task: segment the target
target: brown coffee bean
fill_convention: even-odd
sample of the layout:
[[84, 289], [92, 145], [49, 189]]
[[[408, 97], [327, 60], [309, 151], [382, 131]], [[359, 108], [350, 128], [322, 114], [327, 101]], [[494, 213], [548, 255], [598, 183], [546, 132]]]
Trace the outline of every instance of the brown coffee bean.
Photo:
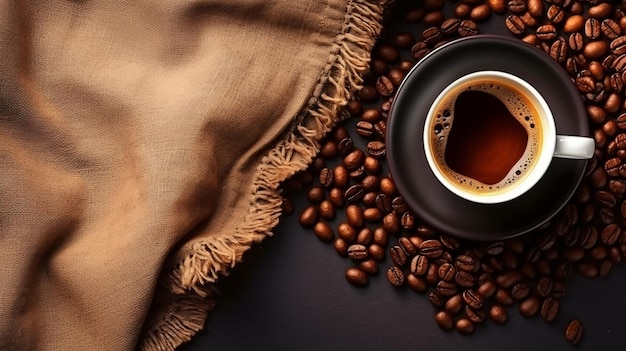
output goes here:
[[555, 4], [552, 4], [548, 9], [546, 13], [546, 15], [547, 19], [553, 23], [557, 24], [561, 23], [564, 19], [566, 17], [565, 12], [561, 7]]
[[357, 232], [353, 227], [346, 222], [343, 222], [337, 225], [337, 235], [341, 238], [347, 242], [354, 242], [358, 233]]
[[344, 197], [344, 193], [340, 188], [334, 187], [329, 192], [328, 198], [331, 203], [336, 207], [343, 207], [345, 201]]
[[491, 11], [492, 11], [489, 5], [487, 4], [482, 4], [475, 6], [471, 11], [469, 16], [471, 20], [472, 20], [476, 22], [481, 22], [487, 20], [491, 15]]
[[359, 262], [359, 268], [363, 271], [369, 275], [375, 275], [378, 273], [379, 269], [378, 264], [375, 260], [371, 259], [366, 259]]
[[526, 1], [524, 0], [509, 0], [507, 6], [508, 10], [514, 13], [522, 13], [526, 11], [527, 7]]
[[319, 211], [317, 207], [312, 205], [310, 205], [305, 208], [301, 213], [299, 218], [299, 222], [301, 226], [308, 228], [312, 227], [317, 223], [319, 216]]
[[539, 296], [544, 297], [548, 296], [551, 292], [553, 287], [553, 281], [550, 277], [546, 276], [544, 276], [537, 281], [536, 287], [536, 291]]
[[[383, 216], [382, 212], [377, 208], [375, 207], [371, 207], [366, 209], [363, 211], [363, 217], [365, 221], [373, 223], [381, 220]], [[370, 194], [374, 194], [376, 193], [372, 193]]]
[[411, 50], [411, 54], [414, 59], [419, 60], [428, 54], [431, 50], [426, 42], [422, 41], [418, 41], [412, 46]]
[[400, 49], [407, 49], [411, 47], [414, 41], [414, 37], [412, 33], [408, 32], [402, 32], [396, 34], [393, 39], [393, 44]]
[[577, 264], [576, 268], [579, 274], [584, 277], [590, 279], [596, 278], [597, 277], [599, 273], [597, 265], [591, 262], [583, 261]]
[[549, 322], [553, 321], [556, 317], [558, 313], [559, 308], [559, 304], [558, 300], [552, 297], [548, 297], [543, 301], [540, 313], [542, 318], [546, 321]]
[[483, 298], [487, 299], [493, 296], [493, 295], [496, 291], [496, 286], [493, 282], [493, 281], [489, 280], [489, 281], [484, 282], [478, 287], [477, 291]]
[[334, 207], [330, 200], [323, 200], [319, 205], [319, 214], [321, 218], [328, 220], [332, 220], [335, 216], [336, 212]]
[[466, 289], [462, 294], [463, 299], [468, 306], [475, 310], [482, 308], [484, 301], [483, 297], [477, 291], [470, 289]]
[[461, 294], [456, 294], [448, 299], [444, 304], [444, 309], [450, 313], [454, 315], [459, 313], [464, 306], [463, 298], [462, 298]]
[[420, 245], [419, 250], [420, 254], [429, 258], [437, 258], [441, 256], [443, 252], [441, 246], [441, 242], [440, 242], [436, 240], [426, 240]]
[[431, 291], [427, 296], [429, 301], [432, 305], [436, 307], [440, 307], [444, 305], [445, 301], [445, 300], [439, 293], [435, 291]]
[[599, 18], [603, 18], [609, 16], [609, 14], [611, 14], [613, 8], [611, 4], [612, 3], [602, 3], [590, 7], [588, 10], [588, 16], [594, 18], [598, 19]]
[[469, 319], [465, 318], [462, 318], [458, 319], [455, 326], [457, 331], [462, 334], [470, 334], [474, 332], [474, 325]]
[[[353, 151], [354, 144], [352, 139], [348, 137], [341, 139], [338, 144], [338, 151], [339, 155], [344, 156], [344, 157]], [[372, 122], [367, 121], [370, 123]]]
[[[604, 261], [600, 264], [599, 271], [599, 275], [604, 278], [606, 278], [610, 273], [613, 267], [613, 262], [611, 261]], [[620, 255], [619, 252], [618, 255]], [[618, 256], [616, 257], [621, 257], [619, 256]]]
[[606, 226], [602, 231], [600, 238], [601, 242], [606, 245], [611, 245], [615, 244], [620, 237], [621, 235], [621, 230], [618, 224], [614, 223], [611, 223]]
[[570, 321], [566, 328], [565, 333], [565, 337], [566, 341], [572, 344], [578, 344], [580, 341], [582, 337], [583, 333], [583, 325], [579, 320], [575, 319], [571, 321]]
[[456, 270], [452, 264], [446, 262], [441, 265], [438, 270], [438, 275], [440, 279], [447, 281], [451, 281], [455, 278], [456, 272]]
[[618, 23], [611, 19], [604, 19], [601, 23], [601, 28], [602, 32], [607, 39], [612, 40], [617, 38], [622, 35], [622, 30]]
[[522, 274], [518, 271], [513, 270], [499, 275], [495, 277], [495, 282], [499, 287], [507, 289], [512, 287], [514, 285], [522, 280], [523, 278]]
[[452, 17], [447, 19], [441, 24], [440, 28], [444, 35], [451, 35], [456, 34], [460, 25], [461, 21], [458, 17]]
[[605, 41], [601, 40], [597, 40], [595, 41], [591, 41], [586, 44], [583, 50], [585, 57], [589, 59], [597, 59], [605, 55], [608, 50], [608, 47]]
[[351, 267], [346, 270], [345, 276], [348, 282], [354, 285], [361, 286], [367, 285], [367, 284], [369, 280], [368, 276], [364, 271], [360, 269], [355, 267]]
[[377, 244], [371, 244], [368, 248], [368, 255], [377, 261], [382, 261], [385, 257], [385, 248]]
[[499, 324], [503, 324], [507, 322], [508, 319], [508, 315], [505, 308], [503, 306], [499, 305], [492, 305], [489, 309], [489, 316], [492, 321]]
[[443, 33], [439, 26], [434, 26], [424, 29], [421, 36], [423, 41], [428, 45], [433, 45], [434, 43], [439, 42], [442, 38], [443, 37]]
[[440, 295], [445, 296], [450, 296], [454, 295], [457, 291], [457, 287], [455, 283], [441, 280], [437, 284], [437, 291]]
[[592, 40], [595, 40], [599, 38], [602, 32], [601, 31], [601, 26], [600, 22], [596, 19], [591, 17], [592, 18], [588, 18], [585, 22], [584, 29], [584, 33], [586, 37]]
[[307, 190], [306, 196], [307, 200], [312, 203], [318, 203], [324, 200], [325, 196], [325, 194], [324, 189], [320, 186], [313, 186]]
[[474, 258], [472, 256], [466, 255], [458, 255], [455, 261], [455, 266], [457, 270], [469, 272], [473, 272], [476, 266], [476, 262]]
[[518, 307], [520, 314], [524, 317], [531, 317], [537, 314], [540, 308], [541, 304], [541, 302], [538, 297], [534, 296], [530, 296], [524, 300], [519, 304], [519, 309]]
[[395, 266], [391, 266], [387, 271], [387, 278], [392, 285], [395, 286], [400, 286], [404, 284], [405, 278], [404, 274], [400, 268]]
[[584, 41], [583, 37], [581, 33], [576, 32], [569, 35], [568, 40], [568, 44], [569, 48], [573, 51], [579, 51], [583, 49], [584, 47]]
[[562, 28], [565, 33], [574, 33], [578, 32], [583, 29], [585, 21], [583, 16], [579, 15], [573, 15], [569, 17], [565, 20], [565, 21]]
[[472, 36], [478, 34], [478, 27], [476, 23], [472, 20], [470, 19], [466, 19], [461, 21], [458, 28], [458, 33], [463, 37]]
[[400, 267], [405, 265], [407, 261], [407, 256], [404, 250], [398, 245], [395, 245], [390, 248], [390, 257], [392, 261], [395, 265]]
[[546, 24], [539, 26], [536, 30], [536, 34], [539, 39], [547, 41], [554, 39], [557, 35], [558, 34], [557, 30], [555, 26], [551, 24]]
[[374, 231], [369, 228], [365, 227], [366, 228], [361, 229], [357, 235], [356, 239], [356, 243], [359, 244], [367, 246], [371, 244], [373, 242], [374, 232]]
[[476, 280], [473, 274], [469, 272], [463, 271], [458, 271], [458, 269], [455, 275], [455, 282], [460, 286], [465, 287], [467, 288], [472, 287], [476, 284]]
[[525, 32], [526, 28], [526, 26], [522, 19], [517, 15], [512, 14], [507, 16], [505, 20], [505, 24], [508, 30], [512, 33], [516, 35], [521, 35]]
[[398, 218], [395, 213], [391, 212], [392, 213], [388, 213], [383, 217], [382, 221], [382, 225], [386, 232], [391, 233], [397, 233], [400, 229], [400, 224]]
[[406, 275], [406, 282], [409, 287], [413, 290], [420, 293], [427, 291], [428, 287], [428, 285], [424, 279], [415, 275], [411, 273], [410, 273]]
[[494, 299], [497, 303], [508, 306], [508, 305], [512, 305], [515, 301], [509, 291], [505, 289], [498, 289], [495, 294]]
[[616, 55], [622, 55], [626, 53], [626, 35], [622, 35], [622, 36], [617, 37], [610, 42], [609, 46], [611, 53], [615, 54]]
[[575, 79], [575, 84], [578, 89], [581, 93], [592, 92], [595, 88], [595, 82], [592, 77], [588, 76], [580, 76]]
[[428, 272], [429, 266], [429, 262], [427, 257], [419, 254], [412, 258], [410, 265], [410, 272], [418, 276], [422, 276], [426, 274]]
[[333, 241], [333, 246], [336, 251], [340, 256], [345, 257], [347, 256], [347, 249], [349, 245], [346, 241], [339, 237]]
[[430, 11], [425, 14], [423, 19], [422, 20], [423, 24], [428, 27], [431, 26], [435, 26], [439, 25], [443, 22], [445, 18], [444, 14], [440, 11]]
[[368, 251], [366, 246], [359, 244], [353, 244], [348, 247], [347, 252], [348, 257], [354, 260], [359, 261], [364, 260], [364, 259], [368, 258]]
[[454, 321], [450, 313], [446, 311], [440, 311], [435, 314], [435, 320], [437, 324], [441, 329], [446, 330], [451, 330], [454, 326]]
[[386, 62], [389, 63], [397, 63], [400, 58], [400, 54], [399, 49], [392, 45], [387, 43], [384, 43], [375, 48], [375, 54]]
[[530, 289], [528, 285], [524, 282], [521, 282], [516, 284], [512, 287], [511, 292], [512, 297], [516, 300], [521, 300], [525, 298], [529, 295], [530, 291]]
[[346, 202], [349, 203], [354, 203], [360, 201], [363, 197], [365, 193], [365, 191], [362, 186], [361, 184], [354, 184], [345, 191], [344, 197]]
[[314, 225], [313, 230], [314, 234], [322, 241], [327, 242], [333, 241], [334, 237], [334, 232], [332, 228], [329, 224], [325, 222], [319, 221]]
[[334, 177], [333, 172], [332, 170], [328, 168], [323, 168], [325, 169], [322, 169], [319, 175], [319, 181], [322, 186], [327, 188], [333, 185], [334, 181]]
[[412, 256], [418, 253], [418, 248], [412, 243], [410, 239], [404, 236], [403, 236], [399, 238], [399, 244], [400, 246], [404, 251], [407, 255]]

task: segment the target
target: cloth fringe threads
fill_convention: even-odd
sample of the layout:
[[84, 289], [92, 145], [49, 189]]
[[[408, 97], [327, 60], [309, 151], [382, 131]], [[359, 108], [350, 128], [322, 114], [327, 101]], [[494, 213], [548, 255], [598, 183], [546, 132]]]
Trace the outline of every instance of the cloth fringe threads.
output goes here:
[[255, 173], [249, 210], [242, 223], [232, 234], [209, 238], [194, 244], [192, 248], [194, 253], [190, 255], [168, 275], [163, 283], [174, 296], [169, 310], [161, 322], [144, 335], [143, 344], [139, 345], [141, 350], [173, 350], [202, 329], [207, 315], [214, 305], [217, 292], [213, 285], [220, 276], [227, 276], [231, 268], [241, 261], [243, 253], [272, 234], [271, 230], [278, 224], [281, 211], [280, 183], [297, 172], [306, 169], [319, 150], [321, 138], [342, 119], [340, 111], [352, 95], [362, 87], [362, 75], [369, 68], [370, 53], [381, 31], [385, 1], [356, 0], [349, 2], [342, 31], [336, 38], [329, 60], [320, 76], [313, 98], [302, 112], [291, 132], [263, 157]]

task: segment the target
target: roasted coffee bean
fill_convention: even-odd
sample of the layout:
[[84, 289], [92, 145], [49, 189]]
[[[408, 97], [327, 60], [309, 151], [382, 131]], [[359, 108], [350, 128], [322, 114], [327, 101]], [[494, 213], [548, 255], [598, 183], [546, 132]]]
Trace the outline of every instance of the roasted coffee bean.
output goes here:
[[357, 232], [353, 227], [346, 222], [341, 222], [337, 227], [337, 235], [341, 238], [347, 242], [354, 242], [358, 233]]
[[551, 24], [540, 25], [536, 30], [536, 34], [539, 39], [547, 41], [554, 39], [557, 35], [558, 34], [557, 30], [555, 26]]
[[446, 330], [451, 330], [454, 326], [454, 321], [450, 313], [446, 311], [440, 311], [435, 314], [435, 320], [437, 324], [441, 329]]
[[336, 207], [341, 207], [344, 205], [345, 201], [344, 197], [344, 193], [340, 188], [334, 187], [329, 192], [328, 198], [331, 203]]
[[363, 271], [369, 275], [375, 275], [377, 274], [379, 270], [378, 263], [373, 259], [366, 259], [359, 262], [359, 268]]
[[579, 274], [586, 278], [591, 279], [596, 278], [599, 274], [597, 265], [591, 262], [590, 262], [583, 261], [578, 263], [576, 268]]
[[[377, 176], [373, 175], [369, 174], [371, 175], [367, 175], [361, 180], [361, 184], [366, 192], [375, 192], [378, 188], [379, 183], [379, 179]], [[376, 200], [375, 199], [375, 195], [371, 195], [373, 196], [372, 201]]]
[[330, 200], [323, 200], [319, 205], [319, 214], [321, 218], [328, 220], [332, 220], [335, 216], [336, 212], [334, 207]]
[[443, 252], [441, 247], [441, 243], [439, 241], [435, 240], [426, 240], [420, 245], [419, 250], [420, 254], [428, 258], [437, 258], [441, 256]]
[[455, 281], [459, 286], [466, 287], [472, 287], [476, 284], [476, 280], [473, 274], [469, 272], [463, 271], [458, 271], [458, 269], [455, 275]]
[[487, 281], [483, 283], [478, 287], [477, 291], [483, 298], [487, 299], [493, 296], [493, 295], [496, 291], [496, 285], [492, 282], [494, 281]]
[[600, 265], [598, 270], [601, 277], [606, 278], [609, 274], [611, 271], [613, 267], [613, 262], [611, 261], [603, 261]]
[[313, 230], [314, 234], [322, 241], [327, 242], [333, 241], [334, 237], [334, 232], [332, 228], [328, 223], [320, 221], [321, 222], [318, 222], [314, 225]]
[[521, 13], [525, 12], [527, 8], [527, 4], [525, 0], [509, 0], [508, 3], [507, 7], [511, 12], [516, 13]]
[[366, 227], [362, 229], [361, 229], [357, 235], [356, 239], [356, 243], [359, 244], [367, 246], [371, 244], [373, 241], [374, 235], [374, 231], [371, 229]]
[[398, 49], [394, 46], [390, 44], [384, 43], [375, 48], [376, 55], [388, 63], [397, 63], [400, 58], [400, 53]]
[[385, 230], [389, 233], [397, 233], [400, 229], [400, 224], [398, 218], [395, 213], [391, 212], [392, 213], [388, 213], [383, 217], [382, 221], [382, 225]]
[[457, 320], [456, 325], [455, 327], [458, 332], [462, 334], [470, 334], [474, 332], [474, 325], [469, 319], [465, 318], [461, 318]]
[[605, 41], [601, 40], [594, 40], [596, 41], [591, 41], [587, 43], [583, 49], [584, 56], [589, 59], [597, 59], [605, 55], [608, 50], [608, 46]]
[[315, 185], [317, 186], [313, 186], [307, 191], [306, 196], [307, 200], [312, 203], [318, 203], [324, 200], [325, 196], [325, 194], [324, 189], [320, 186]]
[[411, 212], [407, 211], [408, 212], [403, 213], [400, 219], [400, 224], [403, 229], [408, 231], [409, 230], [413, 228], [415, 224], [415, 218], [413, 214]]
[[[584, 23], [585, 21], [583, 16], [579, 15], [572, 15], [567, 18], [564, 23], [562, 27], [563, 31], [566, 33], [575, 33], [583, 29]], [[581, 37], [582, 38], [582, 34], [579, 33]]]
[[499, 305], [492, 305], [489, 309], [489, 318], [494, 322], [500, 324], [505, 324], [508, 319], [508, 315], [505, 308], [503, 306]]
[[344, 156], [344, 157], [353, 151], [354, 145], [353, 141], [351, 138], [347, 137], [342, 139], [341, 139], [338, 144], [338, 151], [339, 155]]
[[335, 239], [334, 238], [333, 244], [334, 248], [339, 255], [343, 257], [347, 257], [347, 250], [349, 246], [349, 244], [343, 239], [339, 237]]
[[460, 22], [458, 29], [458, 33], [463, 37], [472, 36], [478, 34], [478, 27], [476, 23], [472, 20], [469, 19], [465, 19]]
[[[364, 160], [366, 156], [364, 152], [359, 149], [355, 149], [343, 158], [343, 164], [348, 171], [350, 171], [354, 170], [363, 165]], [[362, 122], [364, 121], [359, 121], [357, 124]]]
[[553, 321], [556, 317], [558, 313], [559, 307], [559, 301], [552, 297], [548, 297], [543, 301], [540, 313], [542, 318], [546, 321], [549, 322]]
[[517, 15], [512, 14], [506, 17], [505, 24], [508, 30], [512, 33], [516, 35], [522, 35], [525, 31], [526, 30], [526, 26], [522, 19]]
[[615, 206], [617, 201], [614, 195], [608, 191], [601, 190], [599, 191], [598, 191], [594, 194], [594, 198], [601, 206], [611, 208]]
[[367, 156], [364, 161], [364, 165], [363, 165], [366, 171], [367, 171], [371, 174], [376, 175], [380, 173], [381, 169], [381, 164], [379, 160], [373, 157]]
[[438, 275], [440, 279], [447, 281], [451, 281], [455, 278], [456, 272], [456, 270], [452, 264], [446, 262], [441, 265], [440, 266], [438, 270]]
[[454, 295], [457, 291], [457, 287], [455, 283], [441, 280], [437, 284], [437, 291], [440, 295], [445, 296], [449, 296]]
[[305, 208], [301, 213], [299, 218], [299, 222], [301, 226], [308, 228], [312, 227], [317, 223], [319, 216], [319, 211], [317, 207], [312, 205], [310, 205]]
[[454, 315], [458, 314], [464, 306], [464, 302], [462, 297], [461, 294], [456, 294], [449, 298], [444, 304], [444, 309], [450, 313]]
[[387, 278], [392, 285], [395, 286], [400, 286], [404, 284], [405, 278], [404, 274], [400, 268], [395, 266], [391, 266], [387, 271]]
[[491, 15], [491, 9], [488, 4], [482, 4], [475, 6], [471, 11], [469, 16], [471, 20], [475, 21], [476, 22], [482, 22], [488, 19]]
[[573, 51], [581, 51], [584, 47], [584, 41], [583, 37], [581, 33], [576, 32], [571, 34], [570, 34], [568, 38], [568, 44], [569, 48]]
[[468, 306], [465, 306], [465, 314], [466, 316], [471, 322], [476, 323], [481, 323], [484, 321], [485, 317], [486, 314], [484, 309], [482, 308], [475, 310]]
[[325, 169], [322, 169], [319, 175], [319, 180], [320, 184], [324, 187], [329, 187], [333, 185], [334, 181], [334, 177], [333, 172], [332, 170], [328, 168], [323, 168]]
[[399, 244], [402, 248], [406, 254], [412, 256], [418, 253], [418, 248], [412, 243], [410, 239], [404, 236], [403, 236], [399, 238]]
[[442, 234], [439, 238], [440, 241], [445, 248], [452, 251], [456, 250], [460, 247], [461, 243], [456, 239], [448, 235]]
[[434, 26], [432, 27], [426, 28], [422, 33], [421, 38], [422, 36], [422, 39], [426, 44], [431, 45], [441, 40], [443, 36], [443, 32], [441, 30], [439, 26]]
[[515, 301], [509, 291], [505, 289], [497, 289], [494, 298], [497, 303], [508, 306], [508, 305], [512, 305]]
[[383, 213], [377, 208], [376, 207], [372, 207], [364, 210], [363, 213], [364, 220], [368, 222], [378, 222], [383, 217]]
[[575, 79], [575, 84], [578, 89], [581, 93], [585, 93], [594, 91], [595, 87], [595, 82], [592, 77], [588, 76], [580, 76]]
[[381, 179], [380, 184], [380, 188], [381, 192], [389, 196], [394, 196], [396, 192], [396, 188], [394, 183], [392, 179], [388, 177], [385, 177]]
[[410, 273], [406, 275], [405, 274], [406, 280], [406, 284], [413, 290], [420, 293], [427, 291], [428, 287], [428, 285], [426, 281], [421, 277], [419, 277], [411, 273]]
[[368, 258], [368, 251], [366, 246], [359, 244], [353, 244], [348, 247], [347, 253], [348, 257], [354, 260], [360, 261], [365, 259]]
[[476, 263], [475, 259], [471, 256], [467, 255], [458, 255], [455, 261], [455, 266], [457, 270], [469, 272], [473, 272], [476, 267]]
[[546, 13], [546, 15], [547, 19], [553, 23], [558, 24], [562, 22], [566, 16], [565, 11], [559, 6], [555, 4], [552, 4], [548, 9]]
[[477, 292], [476, 291], [471, 289], [466, 289], [462, 294], [463, 299], [468, 306], [475, 310], [482, 308], [484, 301], [483, 297]]
[[346, 269], [346, 271], [345, 276], [348, 282], [354, 285], [362, 286], [367, 285], [367, 284], [369, 280], [368, 276], [364, 271], [359, 268], [353, 267]]
[[596, 228], [591, 226], [585, 226], [581, 231], [581, 235], [579, 236], [579, 240], [578, 245], [582, 247], [584, 249], [591, 249], [596, 244], [598, 236], [598, 232]]
[[539, 296], [544, 297], [548, 296], [551, 292], [553, 287], [553, 281], [550, 277], [546, 276], [544, 276], [537, 281], [536, 287], [536, 291]]
[[377, 78], [375, 85], [377, 91], [381, 96], [386, 97], [393, 95], [394, 91], [394, 86], [390, 79], [386, 76], [382, 75]]
[[617, 38], [622, 34], [622, 30], [618, 23], [611, 19], [604, 19], [601, 23], [601, 29], [603, 34], [607, 39], [612, 40]]
[[362, 185], [358, 184], [354, 184], [345, 191], [344, 197], [347, 203], [354, 203], [360, 201], [363, 197], [365, 193], [364, 189], [363, 189]]
[[511, 294], [513, 298], [517, 300], [521, 300], [525, 298], [529, 295], [530, 291], [530, 289], [528, 285], [524, 282], [521, 282], [514, 285], [511, 290]]
[[495, 281], [498, 286], [506, 289], [510, 288], [514, 285], [519, 282], [523, 279], [523, 276], [519, 271], [513, 270], [496, 276]]
[[443, 22], [445, 18], [444, 14], [440, 11], [430, 11], [425, 14], [423, 19], [422, 20], [423, 24], [428, 27], [429, 26], [435, 26], [439, 25]]
[[412, 46], [411, 50], [411, 54], [414, 59], [419, 60], [428, 54], [431, 50], [426, 42], [422, 41], [418, 41]]
[[551, 295], [556, 298], [560, 298], [564, 296], [565, 296], [566, 291], [566, 287], [564, 283], [559, 281], [556, 281], [553, 288], [552, 293]]
[[441, 24], [440, 28], [444, 35], [451, 35], [456, 34], [459, 27], [461, 20], [456, 17], [452, 17], [447, 19]]
[[591, 6], [588, 10], [588, 16], [594, 18], [603, 18], [609, 16], [609, 15], [612, 11], [612, 5], [609, 3], [602, 3], [597, 5]]
[[431, 304], [436, 307], [440, 307], [444, 305], [445, 301], [445, 300], [439, 293], [435, 291], [431, 291], [428, 295], [428, 299]]
[[526, 2], [527, 12], [532, 16], [536, 18], [540, 18], [544, 13], [544, 5], [542, 0], [529, 0], [527, 1]]
[[385, 257], [385, 248], [377, 244], [371, 244], [368, 248], [368, 255], [377, 261], [382, 261]]
[[391, 207], [394, 212], [398, 214], [402, 214], [408, 211], [408, 207], [401, 196], [395, 196], [391, 202]]
[[410, 272], [418, 276], [422, 276], [426, 274], [429, 268], [429, 262], [427, 257], [419, 254], [412, 258], [410, 266]]
[[572, 344], [578, 344], [580, 341], [582, 337], [583, 333], [583, 325], [579, 320], [575, 319], [571, 321], [570, 321], [566, 328], [565, 333], [565, 337], [566, 341]]
[[407, 256], [404, 250], [398, 245], [395, 245], [390, 248], [390, 257], [392, 261], [395, 265], [400, 267], [405, 265], [407, 261]]
[[538, 297], [534, 296], [530, 296], [524, 300], [519, 304], [519, 308], [518, 308], [521, 315], [525, 317], [531, 317], [537, 314], [541, 306], [541, 302]]
[[402, 32], [396, 34], [393, 39], [393, 44], [400, 49], [406, 49], [410, 48], [414, 41], [414, 37], [412, 33], [408, 32]]
[[389, 196], [383, 193], [379, 193], [376, 197], [375, 203], [377, 208], [382, 212], [384, 213], [388, 213], [392, 211], [392, 201]]
[[585, 22], [584, 29], [584, 33], [586, 37], [592, 40], [595, 40], [599, 38], [602, 32], [601, 31], [601, 26], [600, 21], [594, 18], [588, 18]]
[[550, 45], [549, 54], [554, 60], [560, 63], [564, 62], [567, 56], [567, 45], [565, 41], [566, 40], [559, 39], [557, 40], [556, 40]]
[[361, 120], [356, 123], [356, 132], [360, 135], [367, 138], [368, 137], [372, 136], [374, 132], [374, 127], [372, 123], [364, 120]]
[[611, 223], [606, 226], [602, 231], [600, 238], [601, 242], [606, 245], [611, 245], [615, 244], [621, 235], [621, 230], [618, 224], [614, 223]]

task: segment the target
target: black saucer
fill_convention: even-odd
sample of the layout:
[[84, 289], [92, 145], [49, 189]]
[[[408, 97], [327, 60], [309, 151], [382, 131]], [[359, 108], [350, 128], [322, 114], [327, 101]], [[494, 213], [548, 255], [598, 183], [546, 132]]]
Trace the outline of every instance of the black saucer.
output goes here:
[[422, 219], [442, 232], [463, 238], [477, 240], [497, 240], [522, 234], [536, 228], [554, 216], [566, 203], [574, 193], [583, 176], [587, 161], [554, 158], [543, 179], [525, 194], [511, 201], [500, 204], [479, 204], [457, 197], [444, 187], [429, 170], [422, 143], [422, 136], [425, 120], [429, 107], [443, 88], [458, 78], [471, 72], [483, 70], [499, 70], [519, 76], [526, 80], [538, 90], [549, 104], [554, 116], [558, 134], [589, 136], [589, 129], [585, 107], [579, 94], [564, 69], [542, 51], [517, 39], [491, 35], [479, 35], [456, 40], [440, 47], [424, 58], [413, 68], [399, 88], [390, 112], [387, 130], [387, 158], [390, 170], [400, 193], [409, 207]]

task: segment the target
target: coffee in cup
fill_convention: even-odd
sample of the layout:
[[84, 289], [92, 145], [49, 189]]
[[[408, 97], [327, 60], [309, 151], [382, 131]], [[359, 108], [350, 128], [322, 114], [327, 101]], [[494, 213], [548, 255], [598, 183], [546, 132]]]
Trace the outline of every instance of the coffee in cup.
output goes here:
[[431, 168], [438, 180], [452, 192], [471, 201], [483, 203], [497, 203], [512, 200], [529, 190], [545, 173], [553, 156], [571, 158], [590, 158], [594, 151], [594, 139], [577, 136], [557, 136], [553, 116], [545, 100], [530, 84], [518, 77], [505, 72], [493, 71], [480, 71], [463, 76], [446, 87], [437, 97], [428, 112], [423, 135], [426, 157]]

